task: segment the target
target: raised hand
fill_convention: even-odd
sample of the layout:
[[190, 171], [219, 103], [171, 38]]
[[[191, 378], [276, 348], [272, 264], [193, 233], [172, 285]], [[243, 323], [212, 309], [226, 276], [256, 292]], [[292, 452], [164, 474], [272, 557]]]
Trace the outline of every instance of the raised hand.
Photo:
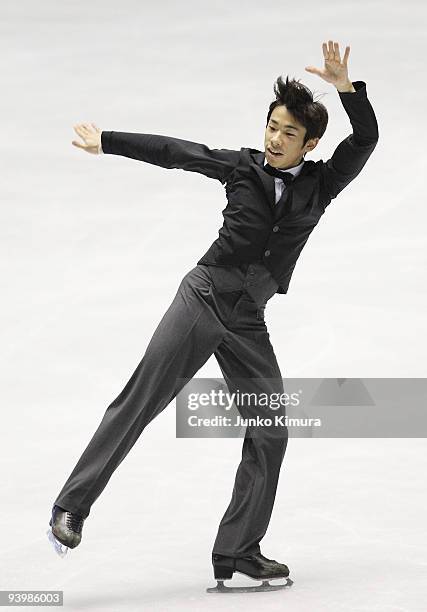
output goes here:
[[80, 137], [83, 141], [83, 143], [75, 140], [71, 141], [73, 145], [84, 150], [89, 153], [96, 154], [101, 153], [101, 130], [94, 124], [82, 123], [74, 126], [74, 130]]
[[305, 67], [305, 70], [317, 75], [326, 81], [336, 86], [344, 86], [350, 82], [348, 74], [347, 63], [350, 51], [350, 46], [346, 46], [346, 47], [343, 59], [340, 58], [339, 44], [329, 39], [328, 45], [324, 42], [322, 46], [325, 63], [324, 68], [320, 69], [312, 66]]

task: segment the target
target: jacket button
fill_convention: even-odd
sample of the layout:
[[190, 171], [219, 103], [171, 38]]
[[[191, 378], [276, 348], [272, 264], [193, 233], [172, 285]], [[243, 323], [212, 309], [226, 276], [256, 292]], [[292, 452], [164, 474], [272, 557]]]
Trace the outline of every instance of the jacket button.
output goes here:
[[275, 225], [272, 229], [274, 233], [275, 232], [279, 231], [279, 226]]
[[267, 258], [270, 254], [270, 250], [266, 250], [264, 253], [264, 254]]

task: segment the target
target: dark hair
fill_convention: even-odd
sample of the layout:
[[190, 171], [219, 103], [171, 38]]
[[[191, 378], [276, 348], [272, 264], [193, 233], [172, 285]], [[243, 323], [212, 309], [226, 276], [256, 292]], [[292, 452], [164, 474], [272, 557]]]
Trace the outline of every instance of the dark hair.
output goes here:
[[287, 78], [285, 83], [280, 75], [274, 85], [274, 92], [277, 99], [270, 104], [267, 119], [267, 125], [270, 119], [271, 113], [276, 106], [285, 105], [288, 111], [295, 117], [296, 121], [306, 128], [306, 133], [304, 139], [303, 146], [311, 138], [322, 137], [326, 129], [328, 121], [328, 113], [326, 107], [318, 101], [314, 100], [313, 94], [310, 89], [297, 80]]

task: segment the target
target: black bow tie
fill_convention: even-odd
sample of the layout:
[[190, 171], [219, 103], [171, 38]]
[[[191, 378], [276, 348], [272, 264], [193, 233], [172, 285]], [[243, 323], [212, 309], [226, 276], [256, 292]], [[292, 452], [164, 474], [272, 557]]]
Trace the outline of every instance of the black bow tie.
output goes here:
[[273, 167], [267, 163], [267, 164], [264, 165], [264, 169], [267, 173], [271, 175], [279, 178], [283, 180], [286, 186], [288, 186], [294, 180], [294, 176], [292, 173], [279, 170], [279, 169]]

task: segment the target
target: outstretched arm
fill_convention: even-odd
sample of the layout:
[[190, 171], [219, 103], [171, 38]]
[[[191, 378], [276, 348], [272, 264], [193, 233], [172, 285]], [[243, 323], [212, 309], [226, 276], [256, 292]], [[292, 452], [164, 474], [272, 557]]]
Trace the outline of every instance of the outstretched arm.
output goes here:
[[349, 78], [347, 65], [350, 47], [346, 47], [345, 54], [341, 62], [338, 42], [329, 41], [329, 47], [323, 42], [323, 53], [325, 61], [325, 66], [323, 70], [312, 67], [306, 67], [307, 71], [314, 73], [335, 86], [354, 131], [338, 145], [333, 154], [322, 166], [322, 173], [327, 197], [329, 201], [337, 196], [360, 172], [375, 148], [379, 138], [377, 121], [372, 107], [367, 97], [366, 85], [365, 81], [356, 81], [352, 82]]
[[203, 144], [162, 135], [132, 133], [112, 131], [102, 131], [93, 124], [80, 124], [74, 128], [83, 140], [83, 144], [73, 140], [73, 144], [91, 153], [102, 153], [119, 155], [153, 164], [169, 169], [182, 169], [188, 171], [197, 172], [225, 183], [229, 175], [238, 163], [240, 151], [224, 149], [211, 149]]

